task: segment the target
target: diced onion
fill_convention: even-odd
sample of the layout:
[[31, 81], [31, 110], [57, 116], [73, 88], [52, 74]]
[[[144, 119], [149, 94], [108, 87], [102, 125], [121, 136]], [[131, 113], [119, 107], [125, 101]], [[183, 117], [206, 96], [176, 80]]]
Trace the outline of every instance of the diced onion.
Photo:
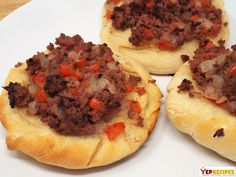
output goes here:
[[28, 110], [27, 108], [28, 113], [30, 113], [32, 115], [36, 115], [38, 111], [38, 109], [36, 107], [36, 101], [33, 101], [29, 103], [28, 106]]
[[225, 84], [225, 80], [223, 79], [224, 78], [219, 75], [213, 75], [212, 78], [213, 79], [212, 84], [214, 88], [223, 88], [224, 84]]
[[116, 70], [117, 68], [116, 64], [114, 63], [116, 62], [109, 62], [107, 65], [110, 70]]
[[206, 60], [204, 61], [200, 64], [200, 68], [203, 73], [205, 73], [212, 70], [214, 67], [215, 61], [213, 60]]
[[68, 53], [68, 57], [75, 60], [78, 60], [80, 56], [80, 53], [76, 53], [75, 51], [72, 51]]
[[28, 88], [29, 89], [29, 93], [32, 95], [33, 95], [37, 92], [38, 88], [38, 86], [34, 84], [30, 84]]

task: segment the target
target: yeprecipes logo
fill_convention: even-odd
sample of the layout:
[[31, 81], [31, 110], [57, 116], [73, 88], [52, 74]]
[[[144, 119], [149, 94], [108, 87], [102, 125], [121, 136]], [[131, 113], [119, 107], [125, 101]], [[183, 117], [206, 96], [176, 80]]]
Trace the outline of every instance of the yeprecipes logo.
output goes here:
[[236, 168], [234, 167], [204, 167], [200, 169], [200, 176], [236, 176]]

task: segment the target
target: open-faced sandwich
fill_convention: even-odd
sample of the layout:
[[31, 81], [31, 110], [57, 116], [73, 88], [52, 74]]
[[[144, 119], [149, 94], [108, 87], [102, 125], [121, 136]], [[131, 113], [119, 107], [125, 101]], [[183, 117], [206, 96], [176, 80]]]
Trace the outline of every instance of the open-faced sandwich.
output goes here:
[[218, 47], [213, 45], [210, 41], [200, 48], [201, 49], [196, 50], [194, 57], [190, 61], [185, 63], [175, 75], [168, 87], [168, 94], [166, 104], [166, 111], [171, 121], [176, 127], [176, 128], [185, 133], [190, 135], [195, 141], [204, 146], [231, 160], [236, 161], [236, 45], [232, 46], [232, 50], [226, 49], [222, 44]]
[[216, 43], [220, 39], [227, 41], [229, 35], [228, 20], [224, 7], [223, 0], [107, 0], [104, 6], [103, 13], [103, 25], [101, 33], [101, 40], [109, 45], [115, 54], [123, 58], [127, 58], [132, 59], [140, 63], [153, 74], [174, 74], [186, 60], [186, 58], [180, 55], [186, 54], [191, 57], [193, 56], [194, 52], [198, 47], [200, 42], [204, 41], [207, 37]]
[[47, 52], [38, 53], [24, 63], [18, 63], [10, 72], [5, 83], [4, 90], [0, 98], [0, 104], [1, 122], [8, 132], [6, 140], [7, 145], [10, 150], [18, 150], [44, 163], [70, 169], [81, 169], [110, 164], [123, 158], [135, 152], [145, 142], [156, 123], [160, 108], [161, 93], [149, 74], [141, 65], [129, 60], [114, 60], [112, 51], [105, 45], [95, 45], [90, 42], [85, 43], [79, 35], [71, 37], [62, 34], [56, 39], [56, 43], [48, 45]]

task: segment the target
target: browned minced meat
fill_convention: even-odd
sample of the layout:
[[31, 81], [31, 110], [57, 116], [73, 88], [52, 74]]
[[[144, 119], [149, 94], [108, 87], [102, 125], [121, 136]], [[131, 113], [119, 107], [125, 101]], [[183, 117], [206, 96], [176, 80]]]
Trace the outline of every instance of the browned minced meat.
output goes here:
[[9, 82], [11, 83], [7, 86], [3, 88], [8, 91], [8, 92], [10, 103], [11, 108], [20, 107], [28, 106], [26, 105], [30, 102], [31, 98], [27, 87], [23, 86], [22, 87], [19, 83], [15, 83]]
[[192, 73], [192, 76], [201, 90], [202, 90], [203, 96], [209, 99], [216, 104], [233, 114], [236, 115], [236, 48], [232, 47], [233, 50], [226, 49], [224, 46], [214, 46], [208, 44], [195, 51], [195, 56], [194, 54], [193, 60], [190, 60], [190, 69]]
[[213, 136], [214, 138], [216, 137], [220, 138], [218, 137], [222, 137], [225, 136], [224, 132], [224, 128], [220, 128], [222, 129], [218, 129]]
[[184, 63], [188, 61], [190, 58], [188, 55], [181, 55], [181, 58]]
[[189, 91], [194, 88], [193, 87], [193, 86], [191, 81], [186, 79], [184, 79], [178, 87], [179, 90], [177, 91], [182, 92]]
[[15, 65], [16, 68], [21, 66], [23, 63], [19, 62]]
[[66, 87], [67, 82], [64, 78], [63, 76], [57, 75], [50, 75], [46, 78], [46, 82], [44, 86], [44, 90], [51, 96], [54, 96], [65, 89]]
[[[71, 37], [62, 34], [56, 40], [56, 45], [50, 43], [47, 48], [47, 54], [43, 53], [38, 53], [26, 61], [27, 65], [27, 71], [30, 77], [30, 80], [28, 88], [17, 83], [12, 83], [4, 89], [8, 91], [11, 107], [27, 107], [30, 113], [39, 115], [41, 120], [59, 133], [67, 135], [87, 135], [96, 133], [98, 130], [98, 124], [102, 121], [107, 121], [111, 119], [110, 114], [120, 110], [122, 100], [127, 94], [125, 83], [130, 82], [137, 84], [141, 79], [135, 76], [126, 76], [119, 67], [119, 63], [116, 63], [112, 57], [113, 53], [105, 44], [101, 45], [96, 45], [89, 42], [87, 43], [78, 35]], [[90, 102], [95, 100], [95, 104]]]
[[123, 4], [118, 6], [114, 5], [112, 1], [107, 0], [108, 7], [113, 7], [111, 19], [113, 28], [123, 31], [131, 27], [131, 35], [129, 40], [134, 46], [155, 45], [161, 49], [166, 50], [172, 50], [176, 49], [188, 41], [195, 39], [201, 41], [208, 37], [216, 37], [219, 33], [222, 27], [222, 10], [215, 7], [211, 2], [211, 0], [206, 0], [202, 1], [198, 0], [193, 1], [189, 0], [134, 0], [123, 2]]
[[135, 86], [137, 85], [137, 82], [138, 84], [141, 80], [141, 78], [136, 76], [130, 75], [129, 80], [128, 78], [129, 83], [130, 83]]

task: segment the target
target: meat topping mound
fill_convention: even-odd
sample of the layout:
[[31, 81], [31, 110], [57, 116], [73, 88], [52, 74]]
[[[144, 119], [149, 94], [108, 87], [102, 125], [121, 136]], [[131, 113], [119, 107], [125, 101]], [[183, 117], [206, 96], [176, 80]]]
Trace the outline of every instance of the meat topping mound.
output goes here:
[[129, 91], [126, 85], [133, 85], [130, 87], [134, 87], [142, 80], [139, 77], [126, 74], [120, 69], [119, 65], [113, 58], [113, 53], [105, 44], [101, 45], [96, 45], [89, 42], [84, 42], [82, 38], [78, 35], [72, 37], [62, 34], [56, 40], [56, 44], [49, 43], [47, 53], [38, 53], [26, 61], [27, 65], [26, 71], [29, 73], [29, 86], [22, 86], [18, 83], [10, 83], [5, 89], [8, 91], [11, 108], [20, 107], [26, 107], [29, 113], [35, 115], [39, 115], [42, 121], [59, 133], [66, 135], [87, 135], [99, 132], [100, 123], [105, 122], [113, 118], [111, 114], [119, 111], [123, 100]]
[[129, 28], [131, 29], [131, 35], [128, 40], [135, 46], [155, 45], [162, 50], [174, 50], [178, 48], [188, 41], [195, 39], [201, 41], [209, 37], [216, 37], [223, 26], [222, 17], [222, 10], [214, 6], [211, 0], [146, 0], [123, 0], [121, 4], [111, 0], [107, 0], [106, 5], [108, 10], [106, 16], [112, 20], [112, 25], [115, 29], [123, 31]]
[[193, 79], [195, 80], [198, 86], [202, 92], [202, 95], [206, 98], [210, 100], [220, 107], [226, 110], [236, 116], [236, 48], [232, 47], [233, 50], [226, 49], [223, 45], [219, 46], [216, 46], [212, 43], [209, 40], [206, 44], [199, 49], [195, 51], [195, 54], [192, 60], [189, 61]]

